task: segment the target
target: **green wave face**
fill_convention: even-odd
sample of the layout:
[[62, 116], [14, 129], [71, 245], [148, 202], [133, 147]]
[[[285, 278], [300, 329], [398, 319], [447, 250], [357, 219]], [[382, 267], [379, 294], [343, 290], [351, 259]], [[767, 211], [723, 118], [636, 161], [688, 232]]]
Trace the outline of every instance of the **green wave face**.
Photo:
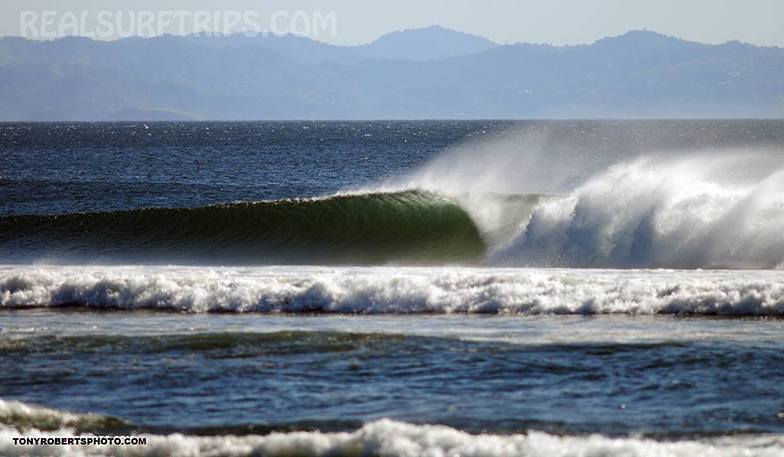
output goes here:
[[322, 199], [240, 203], [197, 208], [176, 209], [160, 208], [112, 212], [72, 214], [57, 216], [20, 216], [0, 219], [0, 256], [9, 259], [120, 261], [207, 263], [218, 262], [229, 264], [410, 264], [473, 264], [482, 260], [486, 247], [477, 227], [466, 212], [452, 200], [432, 193], [410, 191], [339, 196]]

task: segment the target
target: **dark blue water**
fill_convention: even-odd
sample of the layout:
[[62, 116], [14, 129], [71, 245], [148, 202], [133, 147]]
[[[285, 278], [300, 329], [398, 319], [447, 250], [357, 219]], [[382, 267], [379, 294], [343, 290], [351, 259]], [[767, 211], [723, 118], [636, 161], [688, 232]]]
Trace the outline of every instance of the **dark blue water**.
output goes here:
[[537, 149], [552, 157], [552, 165], [566, 166], [563, 162], [574, 162], [579, 169], [597, 161], [603, 165], [634, 155], [663, 150], [692, 151], [733, 148], [776, 148], [784, 143], [784, 124], [780, 121], [444, 121], [384, 122], [299, 122], [183, 123], [161, 122], [139, 123], [0, 123], [0, 215], [69, 213], [150, 207], [191, 207], [217, 203], [316, 196], [378, 182], [413, 170], [447, 150], [467, 141], [490, 141], [512, 137], [512, 149], [522, 154]]
[[503, 129], [503, 123], [408, 122], [392, 123], [341, 123], [266, 122], [262, 123], [152, 123], [4, 124], [0, 129], [2, 194], [0, 214], [62, 213], [147, 207], [192, 207], [216, 203], [316, 196], [352, 186], [368, 183], [415, 168], [451, 144], [488, 129]]

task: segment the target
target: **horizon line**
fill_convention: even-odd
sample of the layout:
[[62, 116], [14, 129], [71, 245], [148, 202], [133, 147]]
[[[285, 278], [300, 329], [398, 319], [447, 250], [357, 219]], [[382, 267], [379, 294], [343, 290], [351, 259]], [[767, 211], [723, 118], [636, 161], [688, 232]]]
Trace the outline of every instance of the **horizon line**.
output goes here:
[[[761, 45], [735, 39], [717, 43], [711, 43], [685, 39], [675, 35], [671, 35], [647, 28], [637, 29], [631, 29], [619, 34], [603, 36], [591, 42], [579, 43], [555, 44], [548, 42], [521, 41], [500, 43], [482, 35], [443, 26], [438, 23], [427, 26], [394, 30], [382, 34], [371, 41], [353, 44], [341, 44], [327, 42], [311, 36], [291, 33], [279, 34], [267, 31], [242, 31], [226, 34], [216, 31], [206, 31], [201, 33], [181, 34], [166, 33], [158, 35], [148, 36], [132, 35], [107, 39], [98, 39], [83, 35], [67, 35], [54, 38], [35, 38], [18, 35], [0, 35], [0, 40], [9, 39], [18, 39], [28, 41], [45, 43], [69, 39], [81, 39], [94, 42], [111, 43], [126, 40], [148, 40], [166, 38], [207, 38], [220, 39], [244, 37], [248, 39], [287, 38], [304, 39], [327, 46], [342, 48], [356, 48], [370, 45], [386, 37], [396, 34], [415, 32], [432, 29], [440, 29], [452, 33], [464, 35], [488, 41], [497, 47], [521, 45], [542, 46], [561, 48], [592, 46], [604, 40], [620, 38], [635, 33], [645, 33], [683, 42], [711, 46], [720, 46], [735, 43], [760, 48], [784, 49], [784, 47], [777, 45]], [[248, 32], [255, 36], [247, 36]]]

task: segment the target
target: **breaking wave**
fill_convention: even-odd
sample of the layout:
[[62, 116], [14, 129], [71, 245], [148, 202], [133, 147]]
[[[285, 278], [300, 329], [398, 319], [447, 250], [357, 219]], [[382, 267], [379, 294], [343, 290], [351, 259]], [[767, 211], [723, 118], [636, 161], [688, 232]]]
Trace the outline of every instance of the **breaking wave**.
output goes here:
[[17, 401], [5, 401], [0, 398], [0, 437], [10, 427], [22, 432], [30, 430], [45, 431], [54, 431], [66, 428], [75, 431], [95, 431], [99, 430], [106, 431], [123, 428], [127, 428], [129, 424], [119, 419], [92, 413], [80, 414], [63, 411], [27, 404]]
[[[97, 415], [79, 415], [47, 408], [33, 407], [17, 402], [0, 402], [0, 454], [10, 456], [35, 455], [86, 456], [217, 456], [253, 456], [262, 455], [271, 457], [302, 456], [352, 456], [412, 457], [456, 455], [477, 457], [540, 456], [577, 456], [590, 455], [634, 457], [656, 457], [729, 456], [770, 457], [784, 454], [784, 438], [780, 435], [742, 435], [678, 441], [662, 441], [639, 437], [625, 437], [613, 438], [600, 435], [560, 436], [534, 431], [514, 435], [470, 434], [447, 426], [431, 425], [418, 425], [384, 419], [371, 422], [352, 432], [327, 433], [315, 431], [245, 435], [194, 436], [181, 434], [144, 434], [148, 442], [143, 446], [22, 446], [13, 444], [13, 438], [70, 436], [81, 433], [72, 426], [82, 420], [94, 420]], [[36, 428], [41, 416], [48, 418]]]
[[[509, 177], [521, 164], [486, 157], [487, 167], [475, 162], [446, 165], [439, 160], [414, 174], [367, 189], [348, 191], [329, 197], [232, 204], [180, 209], [158, 208], [51, 216], [21, 216], [0, 218], [0, 259], [13, 262], [159, 263], [249, 265], [297, 264], [326, 265], [461, 265], [620, 268], [691, 268], [774, 269], [784, 267], [784, 169], [779, 156], [759, 154], [715, 154], [684, 157], [645, 157], [607, 167], [584, 178], [570, 190], [542, 193], [534, 179]], [[517, 189], [509, 181], [521, 183]]]
[[0, 268], [0, 308], [10, 308], [75, 306], [92, 308], [151, 309], [197, 312], [322, 313], [369, 314], [453, 313], [518, 314], [676, 314], [749, 316], [784, 316], [784, 271], [744, 271], [512, 269], [383, 267], [361, 268], [270, 267], [234, 268], [136, 266], [124, 267], [9, 266]]
[[114, 261], [182, 263], [271, 264], [275, 263], [358, 264], [408, 263], [415, 264], [476, 263], [484, 257], [485, 244], [469, 215], [451, 199], [431, 193], [410, 191], [336, 196], [327, 198], [284, 200], [177, 209], [157, 208], [123, 211], [42, 216], [5, 217], [0, 219], [0, 251], [6, 259], [61, 261], [87, 260], [93, 262]]
[[[784, 168], [774, 168], [753, 179], [738, 179], [750, 162], [737, 157], [706, 156], [674, 160], [643, 158], [630, 163], [617, 165], [591, 178], [568, 195], [540, 202], [513, 241], [493, 254], [493, 263], [535, 266], [603, 267], [725, 268], [768, 269], [784, 266]], [[764, 160], [750, 160], [754, 166], [763, 167]]]

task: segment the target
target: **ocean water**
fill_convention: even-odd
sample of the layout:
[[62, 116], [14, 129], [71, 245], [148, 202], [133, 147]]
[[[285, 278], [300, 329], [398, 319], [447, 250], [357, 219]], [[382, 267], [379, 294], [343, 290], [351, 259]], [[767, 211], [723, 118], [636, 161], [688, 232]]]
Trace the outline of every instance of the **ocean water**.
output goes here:
[[[0, 455], [362, 456], [784, 456], [784, 121], [513, 121], [0, 124]], [[141, 434], [149, 438], [147, 446], [15, 446], [12, 437]]]

